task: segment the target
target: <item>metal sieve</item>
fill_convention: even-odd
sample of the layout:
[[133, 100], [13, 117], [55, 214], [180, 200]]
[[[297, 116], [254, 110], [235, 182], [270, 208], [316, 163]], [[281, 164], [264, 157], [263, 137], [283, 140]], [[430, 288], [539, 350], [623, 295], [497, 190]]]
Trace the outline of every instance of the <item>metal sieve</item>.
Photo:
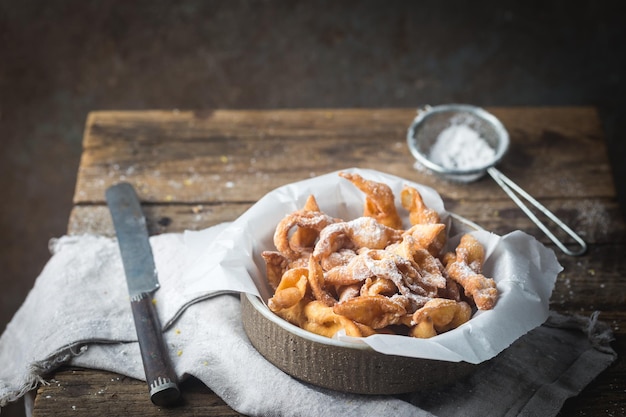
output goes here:
[[[450, 180], [460, 182], [472, 182], [488, 173], [506, 193], [561, 251], [570, 256], [579, 256], [586, 252], [587, 246], [584, 240], [550, 211], [510, 179], [495, 168], [509, 148], [509, 135], [502, 123], [493, 115], [481, 108], [475, 106], [458, 104], [450, 104], [431, 107], [427, 106], [420, 110], [408, 130], [407, 140], [410, 151], [420, 164]], [[463, 164], [455, 164], [441, 161], [432, 153], [436, 146], [439, 153], [452, 152], [451, 139], [450, 135], [443, 135], [447, 129], [459, 126], [469, 128], [481, 141], [481, 145], [487, 145], [490, 152], [486, 155], [482, 154], [480, 160], [470, 161], [465, 160]], [[572, 251], [560, 240], [551, 231], [522, 200], [524, 200], [532, 205], [577, 242], [580, 248]], [[451, 157], [444, 161], [453, 161]], [[466, 149], [467, 153], [472, 150]]]

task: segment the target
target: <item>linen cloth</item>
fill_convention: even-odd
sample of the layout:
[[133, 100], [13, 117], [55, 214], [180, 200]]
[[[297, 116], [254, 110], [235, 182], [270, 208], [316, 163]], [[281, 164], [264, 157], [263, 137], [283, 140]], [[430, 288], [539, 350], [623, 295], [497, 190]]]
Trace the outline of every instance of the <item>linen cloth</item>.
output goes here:
[[[577, 394], [595, 377], [614, 361], [616, 354], [610, 347], [611, 333], [609, 327], [594, 318], [566, 317], [553, 313], [547, 323], [527, 334], [468, 378], [441, 389], [398, 396], [370, 396], [349, 394], [323, 389], [297, 381], [271, 365], [249, 343], [241, 322], [239, 296], [235, 293], [201, 293], [180, 284], [180, 271], [200, 253], [191, 245], [195, 234], [168, 234], [150, 237], [161, 286], [156, 297], [159, 317], [164, 326], [164, 336], [176, 371], [181, 379], [191, 376], [197, 377], [234, 409], [246, 415], [299, 416], [337, 415], [380, 416], [414, 415], [419, 416], [469, 416], [556, 415], [566, 399]], [[17, 399], [43, 382], [43, 375], [65, 364], [112, 371], [139, 379], [144, 377], [117, 240], [99, 236], [63, 236], [51, 243], [52, 257], [41, 273], [28, 297], [0, 338], [0, 407]], [[206, 237], [216, 236], [225, 226], [221, 225], [205, 230]]]

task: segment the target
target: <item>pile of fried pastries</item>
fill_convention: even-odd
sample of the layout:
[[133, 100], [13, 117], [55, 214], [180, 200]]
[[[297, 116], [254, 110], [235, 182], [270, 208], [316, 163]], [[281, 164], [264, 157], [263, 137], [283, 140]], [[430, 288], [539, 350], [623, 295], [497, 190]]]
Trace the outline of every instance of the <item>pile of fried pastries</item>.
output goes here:
[[444, 251], [447, 241], [447, 231], [437, 212], [426, 206], [420, 193], [413, 187], [405, 185], [400, 194], [401, 205], [409, 212], [410, 228], [404, 229], [391, 188], [386, 184], [365, 179], [356, 173], [339, 172], [340, 176], [351, 182], [366, 195], [362, 217], [350, 220], [335, 218], [321, 211], [313, 194], [309, 197], [304, 207], [284, 217], [275, 230], [274, 241], [277, 251], [263, 251], [268, 281], [275, 293], [267, 302], [271, 311], [291, 323], [316, 334], [331, 337], [343, 330], [347, 336], [364, 337], [378, 333], [406, 335], [421, 338], [428, 338], [455, 328], [468, 321], [476, 309], [489, 310], [495, 305], [498, 293], [494, 279], [483, 276], [484, 248], [472, 235], [464, 234], [453, 252]]

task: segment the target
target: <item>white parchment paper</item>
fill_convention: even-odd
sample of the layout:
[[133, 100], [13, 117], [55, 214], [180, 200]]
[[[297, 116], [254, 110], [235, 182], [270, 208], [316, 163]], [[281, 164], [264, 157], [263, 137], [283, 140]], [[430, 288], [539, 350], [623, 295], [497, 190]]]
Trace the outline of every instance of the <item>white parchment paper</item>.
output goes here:
[[[404, 336], [376, 335], [365, 338], [341, 338], [343, 342], [365, 343], [381, 353], [410, 357], [479, 363], [495, 356], [524, 334], [542, 324], [548, 318], [549, 300], [558, 274], [562, 269], [553, 251], [545, 247], [533, 237], [517, 230], [502, 237], [484, 230], [473, 230], [472, 233], [486, 248], [486, 259], [483, 272], [496, 280], [500, 296], [493, 311], [478, 311], [469, 322], [452, 331], [427, 339], [417, 339]], [[199, 250], [184, 277], [185, 281], [195, 283], [186, 290], [201, 294], [231, 291], [252, 293], [265, 301], [273, 294], [265, 277], [265, 264], [261, 256], [263, 250], [274, 250], [273, 237], [276, 226], [284, 216], [302, 207], [309, 195], [314, 194], [322, 211], [334, 217], [350, 220], [363, 215], [364, 194], [352, 184], [335, 172], [283, 186], [269, 193], [209, 242], [202, 244], [202, 232], [188, 232], [186, 237], [205, 249]], [[438, 211], [443, 221], [456, 226], [448, 229], [460, 229], [445, 210], [443, 202], [437, 192], [430, 188], [398, 177], [372, 170], [351, 168], [343, 171], [355, 172], [367, 179], [387, 183], [395, 193], [400, 214], [405, 219], [405, 227], [409, 228], [408, 215], [401, 207], [399, 200], [400, 191], [406, 183], [419, 190], [427, 206]], [[450, 248], [456, 246], [461, 234], [472, 229], [467, 229], [449, 237]]]

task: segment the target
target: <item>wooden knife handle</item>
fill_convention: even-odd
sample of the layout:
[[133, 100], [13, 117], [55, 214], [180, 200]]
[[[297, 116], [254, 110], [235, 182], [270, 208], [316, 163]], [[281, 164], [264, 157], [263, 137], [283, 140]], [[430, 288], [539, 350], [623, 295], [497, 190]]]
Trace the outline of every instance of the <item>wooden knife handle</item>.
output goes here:
[[176, 374], [171, 364], [168, 352], [164, 342], [158, 317], [153, 304], [151, 294], [142, 293], [131, 298], [131, 305], [147, 382], [149, 386], [151, 399], [154, 404], [160, 406], [166, 406], [171, 405], [179, 399], [180, 393]]

